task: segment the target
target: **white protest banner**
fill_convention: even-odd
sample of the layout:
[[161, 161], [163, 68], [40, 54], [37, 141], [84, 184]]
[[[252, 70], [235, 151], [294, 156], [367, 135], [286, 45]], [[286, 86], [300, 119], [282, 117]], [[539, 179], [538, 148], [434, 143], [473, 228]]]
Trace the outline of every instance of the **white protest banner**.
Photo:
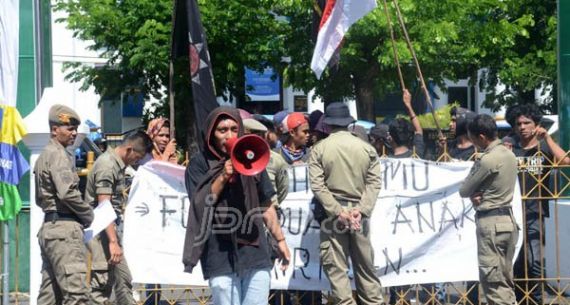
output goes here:
[[[468, 198], [461, 198], [458, 192], [461, 185], [471, 168], [472, 162], [438, 163], [414, 159], [382, 159], [382, 188], [371, 222], [371, 237], [375, 253], [375, 266], [379, 266], [379, 273], [383, 287], [408, 284], [436, 283], [472, 280], [477, 281], [479, 277], [477, 264], [475, 212]], [[522, 229], [522, 206], [519, 186], [517, 180], [513, 201], [513, 212], [518, 224]], [[519, 234], [518, 250], [522, 242], [522, 234]]]
[[[375, 253], [375, 265], [383, 286], [474, 280], [478, 278], [477, 266], [474, 212], [468, 199], [461, 199], [457, 193], [461, 183], [468, 173], [472, 163], [466, 162], [437, 164], [433, 162], [409, 159], [382, 159], [383, 177], [382, 190], [370, 221], [371, 237]], [[140, 168], [133, 182], [125, 217], [125, 254], [135, 282], [206, 286], [199, 267], [191, 275], [183, 272], [182, 254], [189, 202], [184, 185], [184, 168], [160, 162], [152, 162]], [[310, 206], [312, 193], [304, 187], [297, 187], [298, 192], [291, 189], [287, 198], [281, 205], [280, 222], [292, 255], [291, 267], [283, 274], [277, 267], [272, 270], [272, 289], [327, 290], [329, 285], [320, 265], [319, 252], [319, 225], [313, 218]], [[521, 202], [517, 184], [513, 201], [514, 213], [519, 223], [521, 218]], [[289, 175], [298, 178], [307, 169], [296, 166]]]
[[194, 274], [183, 273], [182, 253], [189, 203], [184, 181], [185, 168], [165, 162], [152, 161], [139, 168], [131, 186], [128, 203], [125, 213], [125, 220], [123, 238], [125, 254], [134, 282], [143, 283], [179, 284], [207, 286], [207, 282], [203, 281], [199, 265]]

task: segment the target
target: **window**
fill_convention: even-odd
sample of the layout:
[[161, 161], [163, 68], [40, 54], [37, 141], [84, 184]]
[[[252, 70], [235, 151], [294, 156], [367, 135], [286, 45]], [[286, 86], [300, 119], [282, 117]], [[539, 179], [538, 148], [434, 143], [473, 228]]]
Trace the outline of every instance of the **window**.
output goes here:
[[294, 96], [294, 111], [297, 112], [307, 112], [308, 108], [307, 102], [308, 104], [307, 96], [301, 95], [303, 96], [299, 95], [298, 96]]
[[458, 102], [462, 108], [470, 109], [469, 106], [468, 91], [468, 87], [464, 87], [462, 86], [460, 87], [448, 87], [448, 103], [452, 104]]

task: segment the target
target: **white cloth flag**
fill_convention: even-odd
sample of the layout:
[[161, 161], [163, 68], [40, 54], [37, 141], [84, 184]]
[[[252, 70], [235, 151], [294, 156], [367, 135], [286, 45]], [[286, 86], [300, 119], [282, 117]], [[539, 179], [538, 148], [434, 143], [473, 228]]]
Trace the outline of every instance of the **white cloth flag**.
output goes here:
[[12, 106], [16, 106], [18, 71], [19, 35], [19, 4], [20, 0], [2, 0], [0, 7], [0, 104]]
[[317, 40], [311, 63], [311, 68], [319, 79], [335, 51], [339, 46], [345, 34], [352, 25], [371, 11], [378, 6], [375, 0], [327, 0], [327, 4], [322, 18]]
[[[469, 200], [460, 198], [457, 190], [469, 172], [472, 162], [462, 162], [451, 164], [408, 159], [382, 159], [382, 188], [370, 222], [371, 239], [375, 254], [374, 266], [383, 286], [393, 286], [424, 283], [465, 281], [478, 279], [474, 211]], [[133, 182], [126, 211], [124, 237], [125, 253], [134, 281], [140, 283], [156, 283], [201, 286], [207, 285], [202, 276], [199, 263], [193, 274], [183, 273], [182, 255], [188, 212], [191, 207], [184, 185], [184, 168], [161, 162], [150, 162], [144, 166], [140, 167]], [[330, 286], [320, 264], [319, 249], [320, 240], [318, 223], [314, 220], [310, 205], [313, 194], [304, 187], [306, 168], [296, 167], [290, 171], [290, 178], [295, 177], [297, 182], [281, 204], [280, 223], [293, 259], [289, 268], [284, 274], [276, 266], [272, 271], [271, 286], [275, 289], [327, 290]], [[520, 225], [522, 218], [521, 198], [517, 183], [513, 200], [513, 212]], [[520, 233], [519, 248], [522, 241]]]

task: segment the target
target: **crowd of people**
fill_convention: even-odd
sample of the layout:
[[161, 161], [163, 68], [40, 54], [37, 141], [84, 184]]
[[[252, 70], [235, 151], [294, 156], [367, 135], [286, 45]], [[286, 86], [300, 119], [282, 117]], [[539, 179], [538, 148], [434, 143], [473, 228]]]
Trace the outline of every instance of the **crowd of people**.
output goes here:
[[[186, 189], [193, 205], [189, 212], [183, 255], [184, 270], [191, 273], [199, 262], [210, 287], [214, 304], [267, 304], [270, 293], [270, 271], [277, 260], [282, 270], [287, 269], [292, 256], [279, 223], [279, 206], [286, 198], [291, 186], [289, 168], [299, 166], [308, 166], [309, 185], [314, 195], [311, 204], [315, 219], [321, 224], [320, 253], [322, 268], [330, 283], [334, 304], [382, 304], [381, 284], [374, 271], [373, 256], [367, 219], [371, 216], [380, 190], [380, 157], [401, 158], [423, 158], [426, 152], [422, 127], [413, 109], [409, 92], [403, 91], [403, 102], [408, 116], [377, 125], [368, 131], [356, 124], [346, 104], [338, 102], [329, 104], [325, 110], [309, 113], [279, 111], [272, 119], [240, 109], [220, 106], [210, 113], [202, 129], [201, 150], [190, 159], [185, 173]], [[175, 163], [181, 160], [175, 139], [170, 139], [170, 122], [159, 117], [149, 122], [146, 132], [136, 131], [126, 136], [120, 145], [108, 148], [96, 161], [88, 176], [85, 194], [81, 194], [72, 158], [64, 148], [73, 144], [81, 120], [75, 110], [56, 104], [49, 112], [51, 139], [35, 165], [36, 201], [45, 213], [44, 222], [38, 234], [43, 261], [42, 282], [37, 304], [106, 304], [114, 291], [117, 304], [134, 304], [131, 277], [122, 249], [123, 214], [126, 203], [125, 171], [130, 166], [140, 165], [152, 160]], [[488, 304], [543, 303], [544, 290], [540, 281], [544, 276], [544, 218], [549, 216], [548, 200], [542, 199], [524, 199], [525, 226], [523, 234], [527, 245], [515, 259], [514, 249], [520, 229], [514, 220], [511, 205], [517, 175], [529, 197], [541, 197], [548, 187], [553, 164], [570, 164], [570, 159], [541, 124], [541, 113], [535, 105], [518, 105], [508, 109], [506, 117], [513, 129], [509, 136], [499, 140], [495, 119], [457, 107], [452, 108], [450, 129], [454, 139], [439, 139], [439, 152], [457, 160], [475, 160], [473, 168], [461, 187], [461, 196], [470, 198], [476, 212], [476, 218], [480, 282], [467, 283], [468, 299], [476, 305], [479, 301], [478, 283]], [[259, 174], [252, 177], [239, 174], [229, 158], [227, 140], [253, 133], [265, 140], [271, 149], [268, 166]], [[83, 241], [83, 230], [93, 222], [93, 208], [107, 202], [113, 205], [117, 219], [86, 245]], [[250, 216], [227, 232], [203, 231], [213, 225], [228, 225], [233, 222], [222, 210], [232, 208]], [[158, 303], [160, 284], [147, 284], [146, 304]], [[291, 296], [298, 291], [274, 291], [279, 304], [292, 304]], [[356, 285], [356, 299], [353, 294], [348, 273], [350, 259]], [[398, 291], [407, 287], [395, 287], [390, 290], [390, 303], [395, 304]], [[515, 289], [514, 277], [530, 279], [519, 285], [528, 289]], [[312, 298], [300, 297], [300, 304], [310, 304]], [[92, 258], [88, 269], [88, 252]], [[443, 291], [441, 284], [434, 284], [438, 289]]]

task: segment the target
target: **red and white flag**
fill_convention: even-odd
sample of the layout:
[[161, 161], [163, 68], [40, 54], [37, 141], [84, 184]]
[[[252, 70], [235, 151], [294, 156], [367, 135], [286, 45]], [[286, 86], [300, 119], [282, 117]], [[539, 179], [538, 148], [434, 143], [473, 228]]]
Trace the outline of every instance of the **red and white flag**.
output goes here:
[[345, 34], [352, 24], [353, 24], [377, 7], [376, 0], [328, 0], [322, 16], [318, 37], [311, 64], [311, 68], [319, 79], [327, 66], [331, 58], [341, 43]]

